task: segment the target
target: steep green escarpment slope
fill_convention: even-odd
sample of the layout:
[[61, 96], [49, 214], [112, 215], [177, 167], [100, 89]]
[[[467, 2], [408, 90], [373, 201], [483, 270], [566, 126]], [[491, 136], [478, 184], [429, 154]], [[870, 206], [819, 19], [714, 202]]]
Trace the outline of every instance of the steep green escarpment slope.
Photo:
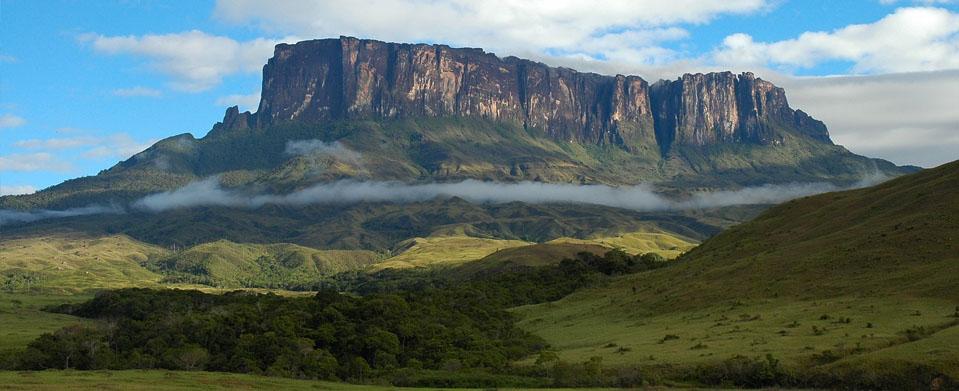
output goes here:
[[656, 184], [665, 190], [684, 191], [693, 188], [730, 188], [765, 183], [816, 182], [851, 183], [870, 175], [894, 176], [915, 170], [860, 156], [832, 143], [824, 124], [789, 106], [784, 90], [749, 73], [688, 74], [674, 80], [650, 84], [636, 76], [607, 76], [559, 68], [513, 57], [501, 58], [478, 49], [458, 49], [441, 45], [399, 44], [343, 37], [279, 45], [264, 69], [261, 102], [256, 114], [231, 108], [206, 136], [198, 139], [188, 134], [171, 137], [95, 176], [71, 180], [31, 195], [1, 197], [0, 209], [65, 208], [95, 204], [124, 203], [154, 192], [173, 189], [199, 179], [217, 175], [226, 186], [285, 192], [342, 178], [412, 182], [452, 181], [474, 179], [507, 182], [526, 180], [563, 183]]

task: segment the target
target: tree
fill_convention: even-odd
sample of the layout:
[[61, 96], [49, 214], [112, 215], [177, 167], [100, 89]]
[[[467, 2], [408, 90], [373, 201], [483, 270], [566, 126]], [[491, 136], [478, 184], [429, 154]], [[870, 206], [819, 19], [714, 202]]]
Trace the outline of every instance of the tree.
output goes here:
[[164, 353], [163, 357], [164, 365], [171, 369], [194, 371], [204, 369], [209, 360], [209, 352], [204, 348], [196, 344], [191, 344], [186, 346], [169, 349]]

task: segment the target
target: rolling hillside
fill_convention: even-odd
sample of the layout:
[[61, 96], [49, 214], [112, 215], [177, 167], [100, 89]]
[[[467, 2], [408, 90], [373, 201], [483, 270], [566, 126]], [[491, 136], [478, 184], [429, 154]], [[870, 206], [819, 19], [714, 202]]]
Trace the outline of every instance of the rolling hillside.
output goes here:
[[355, 250], [320, 250], [288, 243], [265, 244], [236, 243], [224, 240], [201, 244], [167, 256], [152, 263], [151, 267], [166, 275], [165, 282], [197, 283], [211, 286], [228, 288], [255, 287], [275, 288], [311, 283], [322, 277], [342, 272], [362, 269], [381, 260], [381, 256], [371, 251]]
[[0, 241], [0, 280], [5, 290], [27, 290], [42, 288], [70, 291], [80, 291], [88, 289], [118, 288], [132, 286], [157, 286], [163, 276], [145, 269], [144, 265], [169, 253], [166, 249], [134, 240], [124, 235], [98, 236], [59, 232], [38, 237], [8, 239]]
[[478, 260], [503, 249], [529, 246], [529, 242], [514, 240], [506, 240], [472, 237], [459, 235], [457, 236], [439, 236], [423, 238], [413, 238], [399, 243], [396, 250], [397, 254], [373, 266], [373, 270], [433, 267], [449, 267], [472, 261]]
[[693, 305], [705, 301], [784, 296], [802, 298], [818, 298], [843, 295], [881, 296], [888, 294], [959, 300], [959, 290], [952, 276], [959, 275], [959, 161], [889, 181], [878, 186], [857, 190], [825, 194], [791, 201], [775, 207], [749, 222], [733, 227], [710, 239], [681, 258], [677, 267], [664, 272], [661, 279], [666, 290], [657, 294], [663, 303]]
[[564, 359], [584, 359], [596, 355], [613, 364], [654, 366], [664, 364], [692, 366], [720, 362], [736, 355], [760, 357], [768, 353], [810, 376], [834, 376], [845, 379], [864, 379], [862, 384], [879, 384], [893, 373], [942, 374], [959, 377], [959, 339], [955, 338], [959, 317], [959, 250], [959, 161], [868, 188], [808, 197], [776, 206], [752, 221], [730, 228], [682, 256], [673, 266], [617, 279], [608, 286], [577, 292], [557, 302], [519, 308], [524, 327], [546, 338]]
[[463, 235], [443, 235], [424, 238], [415, 238], [399, 243], [397, 247], [398, 254], [374, 265], [372, 270], [413, 268], [417, 267], [457, 267], [454, 272], [467, 274], [481, 270], [493, 270], [507, 265], [540, 266], [557, 263], [566, 258], [573, 258], [578, 252], [590, 252], [600, 255], [616, 247], [630, 254], [657, 253], [668, 259], [673, 258], [695, 246], [697, 242], [679, 235], [662, 231], [653, 233], [648, 229], [644, 231], [626, 233], [615, 236], [580, 239], [565, 237], [555, 239], [542, 243], [472, 237]]

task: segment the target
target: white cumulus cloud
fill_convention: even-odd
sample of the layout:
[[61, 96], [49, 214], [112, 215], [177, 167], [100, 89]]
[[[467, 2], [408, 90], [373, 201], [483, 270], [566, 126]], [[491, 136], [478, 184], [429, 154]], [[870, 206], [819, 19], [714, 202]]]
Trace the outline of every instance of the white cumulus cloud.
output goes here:
[[37, 191], [37, 188], [31, 185], [7, 185], [0, 183], [0, 196], [12, 195], [31, 194]]
[[0, 128], [13, 128], [21, 126], [26, 124], [26, 120], [23, 118], [15, 115], [9, 114], [0, 114]]
[[873, 23], [849, 25], [833, 31], [809, 31], [791, 39], [771, 42], [757, 42], [750, 35], [739, 33], [727, 36], [714, 55], [715, 61], [721, 64], [768, 65], [790, 68], [809, 68], [825, 62], [836, 61], [846, 61], [852, 64], [851, 71], [855, 73], [879, 73], [929, 71], [959, 68], [959, 14], [941, 8], [921, 7], [901, 8]]
[[152, 88], [141, 86], [135, 86], [128, 88], [122, 88], [114, 89], [112, 92], [113, 95], [123, 97], [159, 97], [163, 94], [160, 90]]
[[220, 84], [225, 77], [233, 74], [258, 72], [273, 52], [274, 45], [284, 40], [260, 38], [247, 41], [238, 41], [228, 37], [213, 35], [197, 30], [178, 33], [118, 36], [108, 36], [92, 33], [80, 35], [80, 41], [90, 44], [95, 51], [110, 55], [127, 54], [144, 57], [151, 68], [172, 78], [172, 87], [183, 91], [194, 92], [204, 91]]
[[52, 171], [61, 172], [71, 170], [73, 166], [69, 163], [61, 160], [52, 154], [45, 152], [39, 152], [37, 153], [27, 153], [23, 154], [17, 153], [5, 155], [0, 155], [0, 172], [4, 171], [19, 172]]
[[120, 158], [126, 158], [142, 151], [157, 141], [156, 139], [138, 140], [126, 133], [115, 133], [103, 136], [95, 135], [81, 135], [70, 137], [58, 137], [42, 139], [37, 138], [15, 141], [14, 146], [24, 149], [41, 150], [49, 155], [49, 151], [56, 151], [78, 149], [84, 149], [82, 156], [86, 158], [103, 158], [107, 157]]
[[255, 111], [258, 107], [260, 99], [260, 91], [256, 91], [249, 94], [232, 94], [218, 98], [215, 102], [217, 106], [238, 106], [241, 112], [246, 111]]
[[134, 139], [129, 135], [125, 133], [118, 133], [100, 138], [99, 145], [92, 148], [84, 152], [83, 156], [87, 158], [107, 158], [124, 159], [136, 154], [146, 149], [159, 140], [151, 139], [144, 141], [139, 141]]
[[503, 54], [523, 55], [547, 51], [565, 55], [595, 58], [628, 57], [656, 61], [674, 53], [657, 43], [685, 37], [687, 32], [678, 25], [705, 23], [720, 15], [756, 13], [770, 6], [766, 0], [611, 0], [602, 2], [541, 0], [518, 1], [498, 0], [481, 1], [461, 0], [440, 1], [430, 0], [368, 0], [345, 2], [314, 0], [300, 0], [272, 3], [250, 0], [217, 1], [214, 13], [219, 19], [238, 24], [258, 23], [265, 31], [313, 37], [333, 37], [344, 35], [403, 42], [439, 42], [462, 46], [481, 47]]

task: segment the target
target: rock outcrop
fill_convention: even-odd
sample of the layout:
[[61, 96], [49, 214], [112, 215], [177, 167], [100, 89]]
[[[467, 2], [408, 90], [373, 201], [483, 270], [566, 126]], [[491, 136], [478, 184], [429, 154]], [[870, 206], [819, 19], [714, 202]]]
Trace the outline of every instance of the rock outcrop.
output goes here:
[[687, 74], [675, 81], [661, 81], [651, 86], [639, 76], [606, 76], [550, 66], [514, 57], [501, 58], [479, 49], [420, 44], [402, 44], [345, 37], [276, 45], [275, 54], [264, 68], [261, 101], [256, 114], [242, 113], [231, 107], [215, 130], [268, 126], [285, 121], [323, 121], [345, 119], [457, 116], [471, 116], [518, 123], [557, 139], [585, 143], [614, 144], [629, 148], [654, 140], [664, 155], [675, 145], [703, 146], [716, 143], [743, 143], [776, 144], [784, 141], [778, 130], [792, 131], [831, 144], [825, 125], [802, 112], [789, 108], [783, 89], [747, 73], [736, 75], [731, 73]]

